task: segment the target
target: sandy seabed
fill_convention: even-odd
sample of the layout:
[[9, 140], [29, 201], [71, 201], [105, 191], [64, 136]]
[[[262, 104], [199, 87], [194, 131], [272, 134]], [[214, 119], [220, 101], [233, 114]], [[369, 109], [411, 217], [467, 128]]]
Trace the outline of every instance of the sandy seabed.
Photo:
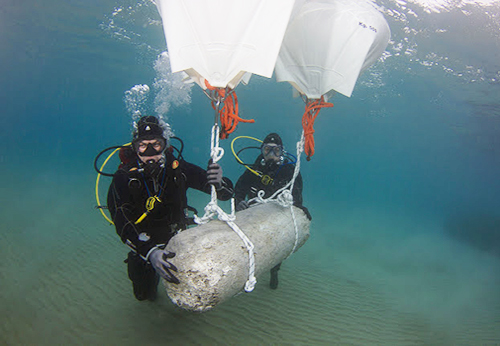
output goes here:
[[[110, 226], [95, 211], [90, 188], [78, 195], [78, 187], [71, 192], [81, 197], [77, 202], [68, 202], [68, 196], [49, 183], [32, 190], [26, 200], [11, 203], [9, 210], [2, 210], [2, 223], [0, 261], [0, 345], [7, 345], [138, 345], [173, 344], [190, 345], [500, 345], [500, 262], [498, 258], [456, 242], [431, 230], [432, 224], [417, 223], [400, 215], [392, 215], [368, 208], [341, 210], [336, 214], [310, 206], [314, 216], [309, 242], [282, 265], [279, 289], [271, 290], [268, 286], [269, 275], [261, 277], [254, 292], [240, 294], [209, 312], [201, 314], [187, 312], [173, 305], [161, 287], [157, 302], [139, 302], [134, 299], [123, 261], [127, 252]], [[22, 213], [30, 207], [32, 214]]]

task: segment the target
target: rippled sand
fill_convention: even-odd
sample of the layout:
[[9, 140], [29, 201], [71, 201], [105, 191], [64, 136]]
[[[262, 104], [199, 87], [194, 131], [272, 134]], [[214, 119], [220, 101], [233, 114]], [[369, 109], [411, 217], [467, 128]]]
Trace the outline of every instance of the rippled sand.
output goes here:
[[[160, 296], [156, 302], [139, 302], [134, 299], [123, 261], [128, 250], [119, 241], [112, 227], [107, 225], [94, 210], [91, 192], [82, 190], [79, 201], [60, 200], [59, 194], [49, 195], [50, 184], [33, 192], [23, 206], [34, 210], [29, 216], [22, 213], [20, 205], [2, 214], [4, 220], [0, 240], [1, 247], [0, 256], [0, 344], [4, 345], [138, 345], [160, 344], [203, 345], [491, 345], [500, 343], [499, 260], [432, 235], [407, 236], [396, 231], [406, 220], [394, 219], [388, 225], [388, 219], [374, 213], [355, 211], [327, 224], [319, 224], [329, 214], [316, 211], [311, 230], [312, 237], [302, 249], [282, 265], [278, 290], [268, 288], [268, 274], [260, 279], [254, 292], [237, 296], [208, 313], [202, 314], [189, 313], [174, 306], [160, 286]], [[463, 258], [463, 262], [453, 260], [456, 249]], [[363, 215], [363, 222], [353, 219], [355, 215]], [[36, 203], [44, 196], [46, 203]]]

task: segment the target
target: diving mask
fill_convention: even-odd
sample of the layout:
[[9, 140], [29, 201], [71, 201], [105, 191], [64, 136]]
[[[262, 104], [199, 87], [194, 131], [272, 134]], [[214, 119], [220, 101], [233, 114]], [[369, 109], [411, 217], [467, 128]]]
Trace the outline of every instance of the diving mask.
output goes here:
[[142, 141], [138, 142], [136, 146], [137, 154], [140, 156], [145, 157], [149, 157], [153, 156], [160, 155], [162, 154], [165, 148], [165, 141], [164, 141], [160, 139], [154, 139], [156, 140], [146, 141]]
[[268, 156], [271, 154], [277, 157], [280, 157], [283, 153], [283, 147], [279, 145], [273, 144], [265, 144], [261, 146], [261, 151], [264, 156]]

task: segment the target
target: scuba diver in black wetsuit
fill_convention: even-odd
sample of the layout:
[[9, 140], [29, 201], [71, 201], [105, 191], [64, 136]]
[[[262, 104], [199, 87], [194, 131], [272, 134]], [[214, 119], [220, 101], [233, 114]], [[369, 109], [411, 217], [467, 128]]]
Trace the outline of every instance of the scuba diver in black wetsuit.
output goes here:
[[[267, 198], [290, 182], [293, 176], [295, 167], [294, 162], [290, 161], [290, 154], [286, 155], [283, 146], [282, 140], [278, 134], [274, 133], [270, 133], [264, 140], [260, 148], [261, 153], [257, 158], [254, 164], [241, 175], [235, 186], [235, 199], [236, 211], [244, 210], [250, 206], [247, 200], [255, 198], [260, 190], [264, 191], [264, 198]], [[300, 172], [295, 180], [292, 192], [293, 200], [293, 205], [300, 208], [305, 212], [307, 217], [311, 220], [311, 216], [307, 208], [302, 205], [302, 192], [303, 182]], [[278, 286], [278, 271], [281, 265], [281, 263], [271, 269], [270, 287], [275, 290]]]
[[117, 233], [123, 242], [132, 249], [126, 261], [128, 265], [128, 275], [133, 284], [134, 295], [139, 300], [152, 300], [156, 298], [159, 276], [172, 283], [180, 283], [173, 273], [178, 269], [168, 261], [176, 255], [166, 250], [165, 246], [177, 231], [184, 229], [193, 222], [188, 216], [188, 209], [186, 191], [190, 187], [210, 194], [211, 185], [216, 185], [219, 200], [228, 200], [233, 196], [232, 182], [227, 178], [222, 178], [222, 168], [216, 163], [209, 164], [207, 171], [183, 160], [181, 154], [176, 158], [167, 146], [167, 137], [157, 117], [145, 116], [139, 120], [133, 138], [132, 145], [124, 148], [120, 154], [123, 164], [113, 176], [113, 180], [108, 191], [108, 207]]

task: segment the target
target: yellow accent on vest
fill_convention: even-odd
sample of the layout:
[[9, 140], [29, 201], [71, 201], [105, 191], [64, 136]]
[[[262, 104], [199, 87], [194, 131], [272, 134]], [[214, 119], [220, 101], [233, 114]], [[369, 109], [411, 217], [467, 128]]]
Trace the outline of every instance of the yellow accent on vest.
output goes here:
[[140, 223], [146, 218], [150, 211], [151, 211], [154, 209], [156, 202], [161, 202], [160, 198], [157, 196], [152, 196], [154, 197], [149, 197], [146, 201], [145, 208], [146, 206], [146, 212], [140, 217], [135, 221], [135, 224], [139, 224]]
[[261, 182], [265, 185], [269, 185], [273, 180], [269, 175], [263, 175], [261, 179]]

